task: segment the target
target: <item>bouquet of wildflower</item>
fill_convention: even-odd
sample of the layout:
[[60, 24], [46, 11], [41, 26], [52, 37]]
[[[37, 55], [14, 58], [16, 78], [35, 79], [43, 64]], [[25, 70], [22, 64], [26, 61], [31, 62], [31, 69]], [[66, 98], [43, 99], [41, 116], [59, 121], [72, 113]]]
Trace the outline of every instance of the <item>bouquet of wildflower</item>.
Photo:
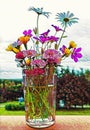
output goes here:
[[21, 36], [13, 43], [9, 45], [8, 46], [6, 50], [11, 51], [15, 53], [15, 59], [20, 67], [24, 68], [23, 73], [24, 71], [25, 77], [24, 85], [25, 93], [25, 102], [26, 118], [27, 122], [32, 124], [36, 123], [37, 127], [39, 123], [39, 129], [41, 124], [41, 123], [47, 126], [49, 126], [48, 120], [49, 122], [50, 120], [50, 124], [53, 124], [55, 119], [55, 85], [53, 85], [53, 75], [55, 72], [55, 67], [56, 69], [58, 65], [59, 66], [63, 59], [64, 59], [70, 56], [75, 62], [79, 61], [77, 60], [82, 57], [81, 50], [81, 48], [76, 48], [77, 44], [73, 41], [70, 41], [68, 46], [62, 45], [61, 44], [62, 39], [68, 37], [65, 34], [67, 27], [72, 25], [73, 24], [78, 22], [78, 18], [75, 18], [73, 13], [67, 12], [66, 14], [65, 12], [56, 14], [56, 19], [61, 23], [61, 27], [51, 24], [52, 28], [55, 32], [52, 36], [51, 31], [52, 30], [48, 29], [42, 33], [39, 32], [39, 17], [42, 15], [47, 17], [48, 18], [50, 14], [50, 12], [45, 12], [44, 13], [43, 8], [37, 8], [31, 7], [33, 8], [29, 8], [29, 11], [34, 11], [37, 15], [37, 25], [34, 29], [24, 30], [23, 32], [23, 36]]
[[[51, 25], [55, 32], [52, 36], [51, 31], [49, 28], [48, 30], [42, 33], [39, 33], [39, 17], [42, 15], [47, 17], [48, 18], [50, 14], [50, 12], [45, 12], [44, 13], [43, 8], [36, 8], [32, 7], [28, 9], [30, 10], [28, 11], [35, 11], [33, 12], [37, 13], [37, 25], [34, 29], [24, 30], [23, 32], [23, 36], [21, 36], [13, 43], [9, 45], [8, 46], [6, 50], [9, 51], [11, 51], [15, 53], [15, 59], [18, 63], [18, 66], [27, 68], [27, 70], [25, 72], [27, 76], [35, 76], [33, 81], [35, 81], [39, 86], [40, 79], [42, 79], [41, 81], [47, 81], [43, 79], [43, 74], [45, 78], [46, 73], [45, 75], [46, 70], [48, 70], [47, 73], [46, 79], [48, 79], [49, 80], [52, 76], [54, 72], [54, 70], [59, 64], [60, 66], [61, 61], [67, 57], [71, 56], [71, 57], [75, 62], [79, 61], [77, 60], [82, 57], [82, 54], [80, 53], [81, 49], [81, 46], [80, 48], [76, 48], [77, 45], [76, 44], [74, 41], [70, 41], [68, 47], [67, 47], [64, 45], [61, 46], [61, 43], [62, 39], [67, 37], [66, 35], [65, 37], [66, 28], [71, 25], [78, 22], [78, 18], [74, 17], [74, 14], [69, 12], [69, 10], [66, 14], [65, 12], [56, 14], [56, 19], [61, 23], [61, 27], [51, 24], [53, 25]], [[36, 82], [36, 77], [38, 77], [38, 81]]]

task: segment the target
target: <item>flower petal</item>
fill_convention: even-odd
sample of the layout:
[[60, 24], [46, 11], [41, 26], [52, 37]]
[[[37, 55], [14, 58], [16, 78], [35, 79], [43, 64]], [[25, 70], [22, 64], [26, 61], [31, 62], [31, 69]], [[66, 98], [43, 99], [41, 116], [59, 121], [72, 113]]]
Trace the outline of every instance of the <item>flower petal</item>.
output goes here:
[[75, 52], [80, 52], [82, 50], [81, 46], [80, 48], [76, 48]]
[[73, 58], [75, 62], [78, 62], [78, 58], [76, 57]]
[[77, 57], [80, 58], [82, 57], [82, 54], [81, 53], [77, 53]]

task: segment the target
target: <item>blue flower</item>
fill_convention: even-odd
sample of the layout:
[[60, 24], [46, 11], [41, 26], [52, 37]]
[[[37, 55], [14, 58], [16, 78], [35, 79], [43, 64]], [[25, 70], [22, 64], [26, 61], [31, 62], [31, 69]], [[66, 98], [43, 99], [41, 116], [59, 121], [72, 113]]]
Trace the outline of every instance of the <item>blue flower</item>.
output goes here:
[[45, 12], [44, 13], [43, 8], [37, 8], [31, 7], [27, 10], [29, 11], [33, 11], [37, 13], [39, 15], [43, 15], [47, 17], [48, 19], [50, 12]]
[[61, 24], [63, 27], [68, 26], [70, 26], [75, 23], [78, 23], [78, 18], [74, 17], [74, 14], [69, 12], [68, 10], [67, 13], [63, 12], [64, 13], [57, 13], [56, 17], [57, 15], [56, 19], [60, 22], [61, 22]]

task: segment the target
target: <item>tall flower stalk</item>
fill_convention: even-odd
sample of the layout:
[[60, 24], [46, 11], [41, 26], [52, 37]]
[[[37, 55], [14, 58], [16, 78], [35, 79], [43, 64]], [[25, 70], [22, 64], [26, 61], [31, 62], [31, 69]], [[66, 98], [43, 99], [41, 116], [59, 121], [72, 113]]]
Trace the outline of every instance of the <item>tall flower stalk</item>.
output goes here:
[[63, 38], [64, 34], [66, 30], [66, 27], [68, 26], [65, 25], [64, 29], [60, 38], [58, 43], [57, 50], [60, 46], [60, 44]]

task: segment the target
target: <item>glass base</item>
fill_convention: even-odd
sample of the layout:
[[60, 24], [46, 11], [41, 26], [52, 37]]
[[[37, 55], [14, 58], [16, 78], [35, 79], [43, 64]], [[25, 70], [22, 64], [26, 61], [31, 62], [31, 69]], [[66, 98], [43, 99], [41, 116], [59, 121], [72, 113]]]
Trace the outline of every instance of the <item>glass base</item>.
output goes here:
[[33, 120], [26, 121], [26, 124], [31, 127], [36, 128], [44, 128], [49, 127], [55, 124], [55, 119], [54, 121], [50, 121], [47, 119], [42, 119], [44, 120], [40, 119], [31, 119]]

